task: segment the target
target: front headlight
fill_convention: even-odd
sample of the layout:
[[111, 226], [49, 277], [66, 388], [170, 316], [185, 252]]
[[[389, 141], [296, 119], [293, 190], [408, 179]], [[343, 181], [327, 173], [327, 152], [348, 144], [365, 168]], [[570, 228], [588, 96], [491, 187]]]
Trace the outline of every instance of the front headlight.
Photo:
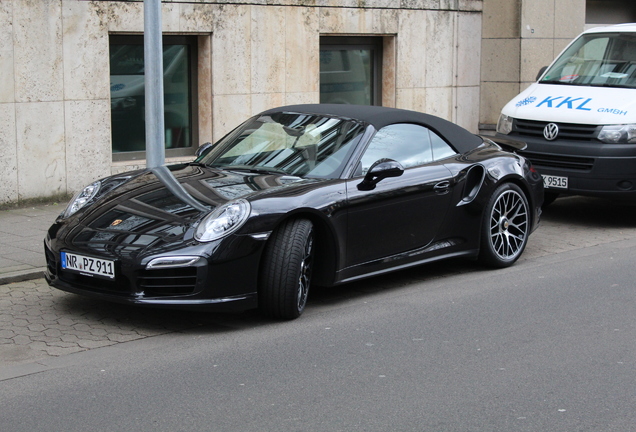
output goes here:
[[502, 114], [501, 114], [497, 124], [497, 132], [498, 132], [505, 135], [509, 134], [512, 130], [512, 128], [513, 118], [509, 116]]
[[599, 140], [605, 143], [636, 143], [636, 124], [628, 124], [624, 125], [609, 125], [603, 126], [598, 136]]
[[195, 234], [196, 240], [203, 242], [209, 242], [223, 237], [239, 229], [247, 219], [250, 213], [251, 209], [249, 202], [243, 199], [239, 199], [227, 203], [217, 208], [203, 219], [197, 228]]
[[101, 185], [101, 181], [96, 181], [77, 193], [71, 200], [68, 205], [63, 214], [63, 218], [68, 218], [79, 210], [92, 200], [96, 196], [100, 189]]

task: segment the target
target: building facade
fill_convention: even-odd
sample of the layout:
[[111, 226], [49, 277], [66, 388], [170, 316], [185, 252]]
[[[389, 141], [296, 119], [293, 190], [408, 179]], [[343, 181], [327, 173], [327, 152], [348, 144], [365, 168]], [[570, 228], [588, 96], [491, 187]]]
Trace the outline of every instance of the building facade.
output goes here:
[[[164, 92], [166, 135], [166, 164], [191, 159], [199, 144], [219, 139], [246, 118], [268, 108], [289, 104], [326, 102], [374, 104], [423, 111], [453, 121], [474, 132], [496, 123], [500, 108], [537, 74], [586, 23], [585, 9], [596, 0], [326, 0], [162, 0], [162, 26], [164, 37]], [[27, 203], [31, 200], [67, 197], [99, 177], [145, 166], [143, 78], [143, 0], [0, 0], [0, 173], [0, 206]]]
[[[232, 0], [164, 1], [162, 5], [162, 24], [164, 35], [164, 77], [166, 116], [167, 163], [190, 159], [199, 143], [216, 140], [250, 116], [268, 108], [288, 104], [329, 101], [329, 94], [357, 91], [373, 103], [425, 111], [451, 120], [477, 131], [482, 0]], [[145, 166], [143, 147], [130, 136], [143, 137], [142, 110], [139, 94], [140, 66], [139, 47], [144, 27], [143, 1], [21, 0], [1, 0], [0, 5], [0, 168], [4, 178], [0, 185], [0, 203], [25, 203], [32, 199], [69, 195], [101, 176]], [[363, 84], [343, 74], [342, 70], [356, 71], [367, 79]], [[353, 52], [340, 67], [335, 61], [345, 50]], [[166, 64], [167, 57], [176, 58], [173, 64]], [[369, 52], [375, 56], [370, 66]]]

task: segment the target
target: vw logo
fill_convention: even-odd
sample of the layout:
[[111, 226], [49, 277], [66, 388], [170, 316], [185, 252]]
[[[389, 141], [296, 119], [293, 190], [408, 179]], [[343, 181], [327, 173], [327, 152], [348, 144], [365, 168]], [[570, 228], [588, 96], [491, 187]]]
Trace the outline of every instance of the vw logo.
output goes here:
[[543, 134], [546, 140], [551, 141], [555, 140], [557, 138], [559, 131], [557, 124], [553, 123], [549, 123], [544, 127]]

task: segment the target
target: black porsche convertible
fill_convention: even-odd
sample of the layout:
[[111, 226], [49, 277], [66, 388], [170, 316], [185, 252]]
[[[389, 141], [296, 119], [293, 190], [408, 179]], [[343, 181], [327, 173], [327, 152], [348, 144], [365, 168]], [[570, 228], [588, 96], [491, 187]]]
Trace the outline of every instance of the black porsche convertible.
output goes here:
[[512, 265], [523, 252], [530, 234], [538, 225], [543, 197], [543, 180], [527, 160], [513, 152], [525, 146], [515, 141], [494, 142], [437, 117], [416, 112], [379, 107], [342, 105], [297, 105], [268, 110], [249, 119], [216, 143], [200, 147], [198, 157], [191, 163], [135, 171], [100, 179], [79, 192], [49, 230], [45, 240], [47, 282], [58, 289], [102, 299], [136, 304], [177, 307], [210, 306], [228, 310], [261, 309], [264, 314], [279, 319], [293, 319], [303, 314], [310, 287], [331, 286], [445, 258], [473, 257], [494, 268]]

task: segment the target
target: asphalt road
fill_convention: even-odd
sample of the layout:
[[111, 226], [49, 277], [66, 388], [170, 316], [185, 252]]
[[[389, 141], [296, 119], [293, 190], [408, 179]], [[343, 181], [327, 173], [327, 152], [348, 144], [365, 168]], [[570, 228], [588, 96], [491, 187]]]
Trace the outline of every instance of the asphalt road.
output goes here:
[[[636, 431], [636, 305], [634, 301], [636, 241], [633, 209], [577, 201], [571, 206], [555, 205], [542, 228], [550, 235], [537, 235], [529, 255], [510, 269], [491, 271], [465, 260], [435, 264], [316, 293], [301, 319], [284, 323], [269, 322], [252, 313], [235, 315], [179, 314], [184, 328], [146, 338], [48, 359], [38, 370], [0, 381], [0, 431], [365, 431]], [[87, 304], [64, 296], [66, 310], [84, 311]], [[157, 312], [152, 318], [176, 319], [167, 312]], [[135, 309], [121, 307], [114, 312], [134, 314]], [[572, 247], [588, 241], [589, 247]]]

